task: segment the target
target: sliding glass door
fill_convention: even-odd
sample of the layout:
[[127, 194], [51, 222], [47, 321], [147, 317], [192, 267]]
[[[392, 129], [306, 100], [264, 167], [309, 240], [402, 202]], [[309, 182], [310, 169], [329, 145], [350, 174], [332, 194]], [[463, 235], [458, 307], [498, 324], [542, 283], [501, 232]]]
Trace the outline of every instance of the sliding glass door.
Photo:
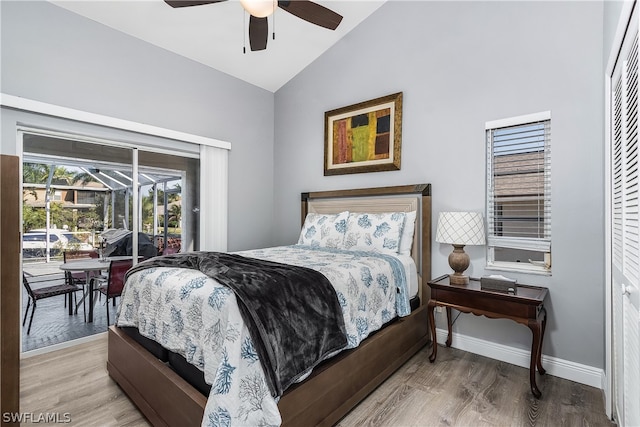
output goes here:
[[[66, 279], [59, 267], [64, 261], [65, 252], [73, 249], [94, 250], [104, 256], [131, 256], [135, 260], [178, 251], [197, 250], [199, 245], [200, 168], [198, 154], [177, 155], [161, 148], [138, 147], [133, 144], [39, 131], [26, 131], [22, 133], [23, 151], [23, 205], [22, 214], [23, 252], [23, 270], [36, 285], [46, 286]], [[93, 322], [84, 321], [82, 304], [71, 317], [64, 309], [61, 301], [39, 302], [30, 333], [23, 332], [22, 349], [26, 351], [105, 331], [108, 326], [104, 315], [108, 309], [114, 315], [116, 309], [100, 301], [95, 305]], [[28, 298], [23, 292], [23, 312]]]
[[195, 250], [199, 248], [199, 204], [200, 170], [199, 159], [154, 152], [139, 150], [140, 202], [140, 221], [138, 225], [138, 229], [153, 236], [160, 253]]

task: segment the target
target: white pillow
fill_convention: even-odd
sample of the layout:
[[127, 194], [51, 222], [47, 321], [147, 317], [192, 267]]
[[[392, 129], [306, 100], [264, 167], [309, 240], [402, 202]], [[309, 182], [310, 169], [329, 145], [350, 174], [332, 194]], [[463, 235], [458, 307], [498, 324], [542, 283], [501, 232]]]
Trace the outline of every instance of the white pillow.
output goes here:
[[411, 255], [411, 251], [414, 235], [416, 215], [416, 211], [408, 211], [410, 212], [405, 212], [406, 216], [400, 239], [400, 245], [398, 253], [401, 255]]
[[301, 231], [298, 244], [320, 247], [338, 248], [342, 246], [346, 230], [349, 213], [347, 210], [338, 214], [328, 214], [308, 213]]
[[401, 233], [403, 228], [406, 216], [405, 212], [394, 212], [392, 213], [354, 213], [350, 214], [347, 224], [347, 229], [343, 244], [345, 249], [350, 250], [360, 250], [394, 254], [398, 254]]

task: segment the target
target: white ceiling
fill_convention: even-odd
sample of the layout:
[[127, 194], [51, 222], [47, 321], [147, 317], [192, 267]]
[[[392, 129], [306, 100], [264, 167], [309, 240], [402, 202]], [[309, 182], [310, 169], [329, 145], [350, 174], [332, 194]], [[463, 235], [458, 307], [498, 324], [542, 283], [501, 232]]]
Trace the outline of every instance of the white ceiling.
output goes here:
[[[49, 0], [54, 4], [108, 26], [273, 92], [281, 87], [383, 4], [386, 0], [315, 1], [343, 16], [343, 20], [335, 32], [309, 23], [279, 8], [269, 20], [269, 38], [266, 50], [253, 52], [249, 49], [248, 30], [248, 15], [237, 0], [232, 0], [221, 3], [173, 9], [162, 0], [130, 0], [120, 1], [88, 0], [81, 1]], [[273, 18], [274, 16], [276, 40], [272, 40]], [[242, 53], [246, 42], [246, 54]]]

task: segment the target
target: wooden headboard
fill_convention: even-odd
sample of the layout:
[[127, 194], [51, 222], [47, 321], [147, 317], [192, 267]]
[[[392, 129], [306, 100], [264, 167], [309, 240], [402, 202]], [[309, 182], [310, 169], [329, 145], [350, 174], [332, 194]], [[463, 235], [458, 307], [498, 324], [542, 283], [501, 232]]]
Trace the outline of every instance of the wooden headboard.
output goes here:
[[311, 212], [318, 213], [338, 213], [343, 211], [380, 213], [385, 212], [403, 212], [416, 211], [416, 223], [411, 255], [416, 263], [420, 284], [420, 295], [422, 301], [427, 301], [422, 297], [427, 295], [425, 288], [426, 282], [431, 279], [431, 184], [417, 184], [411, 185], [342, 190], [302, 193], [301, 219], [303, 224], [307, 214]]

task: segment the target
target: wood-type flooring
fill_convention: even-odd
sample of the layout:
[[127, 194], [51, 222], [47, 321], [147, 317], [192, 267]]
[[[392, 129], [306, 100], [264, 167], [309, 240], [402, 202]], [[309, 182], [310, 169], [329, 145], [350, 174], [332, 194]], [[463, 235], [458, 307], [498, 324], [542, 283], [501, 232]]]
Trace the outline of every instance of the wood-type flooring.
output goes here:
[[[442, 347], [438, 351], [438, 360], [433, 364], [429, 363], [430, 348], [423, 349], [398, 370], [395, 374], [337, 424], [341, 427], [370, 426], [614, 426], [605, 414], [602, 390], [548, 375], [538, 377], [538, 384], [544, 396], [538, 401], [531, 394], [527, 369], [455, 349]], [[59, 420], [70, 421], [64, 425], [79, 426], [149, 426], [147, 422], [115, 382], [110, 379], [106, 370], [107, 339], [105, 334], [96, 340], [53, 352], [26, 358], [21, 361], [21, 411], [34, 418], [56, 414]], [[36, 423], [24, 422], [23, 425], [61, 425], [52, 423]]]

